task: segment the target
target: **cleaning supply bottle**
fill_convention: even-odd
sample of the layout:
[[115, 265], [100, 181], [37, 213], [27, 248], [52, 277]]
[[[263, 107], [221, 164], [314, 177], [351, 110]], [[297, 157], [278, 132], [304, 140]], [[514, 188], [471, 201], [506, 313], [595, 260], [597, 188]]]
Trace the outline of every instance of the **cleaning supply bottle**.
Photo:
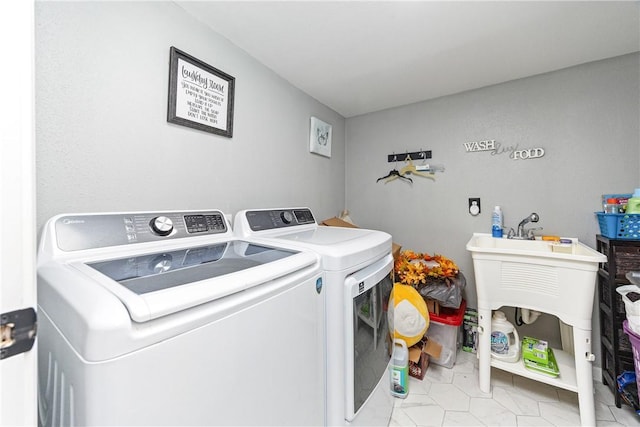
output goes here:
[[616, 198], [608, 198], [606, 201], [604, 213], [612, 213], [616, 214], [619, 213], [619, 206], [618, 199]]
[[408, 388], [409, 384], [408, 379], [408, 349], [404, 339], [394, 339], [394, 341], [390, 371], [391, 395], [401, 398], [405, 398], [408, 394]]
[[636, 188], [631, 198], [629, 198], [627, 204], [626, 213], [631, 214], [640, 214], [640, 188]]
[[503, 235], [503, 215], [500, 206], [495, 206], [492, 215], [492, 236], [500, 239]]
[[506, 318], [505, 314], [501, 311], [495, 311], [492, 317], [491, 328], [491, 353], [492, 357], [508, 362], [518, 362], [520, 355], [520, 340], [516, 329]]

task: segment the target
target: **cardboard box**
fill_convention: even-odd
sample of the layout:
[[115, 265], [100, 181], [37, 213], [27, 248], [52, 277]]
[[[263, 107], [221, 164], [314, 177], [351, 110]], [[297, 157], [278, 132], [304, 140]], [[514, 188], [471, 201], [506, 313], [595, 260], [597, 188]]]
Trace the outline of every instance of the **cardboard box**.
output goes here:
[[431, 340], [425, 337], [420, 341], [409, 349], [409, 375], [415, 378], [422, 380], [424, 377], [429, 364], [429, 357], [439, 358], [442, 350], [442, 346], [434, 340]]
[[440, 313], [440, 305], [438, 301], [432, 299], [424, 298], [429, 312], [430, 314], [434, 314], [439, 315]]
[[352, 228], [360, 228], [353, 224], [336, 217], [332, 218], [326, 219], [320, 223], [320, 225], [329, 226], [343, 227]]
[[[320, 225], [327, 226], [341, 227], [352, 228], [359, 228], [359, 227], [351, 223], [336, 217], [326, 219], [321, 222]], [[392, 254], [395, 259], [400, 253], [401, 249], [401, 245], [392, 242]]]

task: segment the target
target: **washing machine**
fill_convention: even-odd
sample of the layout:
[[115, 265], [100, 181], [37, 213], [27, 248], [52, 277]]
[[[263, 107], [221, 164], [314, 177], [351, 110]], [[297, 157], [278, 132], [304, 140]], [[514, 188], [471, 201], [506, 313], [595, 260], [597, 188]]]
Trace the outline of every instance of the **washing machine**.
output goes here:
[[265, 244], [300, 250], [310, 250], [320, 255], [325, 278], [326, 302], [326, 371], [327, 377], [326, 404], [328, 425], [388, 425], [393, 407], [388, 369], [390, 358], [390, 345], [386, 312], [392, 285], [391, 275], [393, 267], [391, 236], [385, 232], [362, 229], [319, 226], [309, 208], [286, 208], [282, 209], [251, 209], [238, 212], [234, 220], [234, 231], [238, 237]]
[[218, 210], [188, 211], [79, 214], [59, 215], [46, 222], [40, 243], [37, 261], [39, 330], [38, 334], [39, 422], [41, 426], [136, 425], [325, 425], [324, 327], [325, 295], [319, 255], [310, 250], [279, 247], [235, 238], [224, 214]]

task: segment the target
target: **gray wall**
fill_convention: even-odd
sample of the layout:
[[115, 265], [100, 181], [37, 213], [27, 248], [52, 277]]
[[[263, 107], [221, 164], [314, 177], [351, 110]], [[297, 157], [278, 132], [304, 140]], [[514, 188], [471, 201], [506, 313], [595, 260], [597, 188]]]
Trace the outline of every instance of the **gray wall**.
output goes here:
[[[218, 208], [230, 213], [246, 208], [303, 205], [311, 207], [320, 220], [338, 214], [344, 207], [344, 118], [294, 87], [171, 2], [36, 2], [36, 130], [37, 152], [37, 218], [39, 231], [48, 218], [58, 213], [76, 212]], [[229, 139], [166, 122], [170, 46], [174, 46], [236, 78], [234, 137]], [[313, 115], [333, 125], [332, 159], [309, 153], [309, 122]]]
[[[602, 193], [631, 192], [639, 186], [640, 126], [639, 54], [631, 54], [442, 98], [347, 119], [346, 127], [347, 153], [346, 191], [348, 208], [354, 221], [366, 227], [386, 230], [405, 248], [448, 256], [455, 260], [468, 279], [467, 296], [470, 306], [476, 307], [475, 285], [471, 257], [464, 247], [473, 232], [490, 232], [491, 214], [494, 205], [502, 205], [506, 227], [516, 227], [519, 221], [531, 212], [537, 212], [545, 234], [575, 237], [595, 248], [595, 236], [599, 231], [594, 212], [601, 209], [600, 198]], [[387, 154], [421, 150], [433, 150], [432, 162], [445, 164], [446, 172], [437, 174], [436, 182], [415, 176], [413, 185], [398, 181], [376, 183], [376, 179], [386, 174], [395, 165], [387, 162]], [[543, 158], [517, 161], [509, 159], [508, 154], [466, 153], [463, 142], [494, 139], [503, 145], [524, 148], [542, 147], [546, 151]], [[482, 212], [477, 218], [468, 214], [468, 197], [480, 197]], [[547, 319], [531, 326], [542, 330], [547, 327]], [[594, 327], [597, 332], [597, 315], [594, 315]]]
[[[444, 254], [456, 260], [469, 281], [466, 295], [472, 307], [476, 302], [471, 258], [464, 248], [472, 232], [489, 232], [492, 205], [502, 205], [507, 226], [513, 226], [531, 211], [539, 212], [544, 233], [576, 237], [593, 247], [598, 227], [592, 211], [598, 210], [601, 193], [631, 191], [640, 185], [639, 54], [633, 54], [347, 120], [292, 86], [170, 2], [36, 2], [36, 90], [37, 218], [39, 230], [48, 217], [65, 212], [219, 208], [231, 214], [243, 208], [307, 205], [321, 218], [336, 215], [347, 199], [352, 218], [361, 226], [389, 231], [404, 248]], [[166, 123], [169, 47], [174, 46], [236, 77], [234, 138], [229, 139]], [[416, 176], [413, 186], [401, 182], [375, 183], [395, 165], [386, 162], [386, 154], [420, 150], [433, 150], [433, 162], [447, 166], [434, 182]], [[507, 154], [465, 153], [463, 142], [493, 139], [505, 146], [543, 147], [547, 154], [540, 160], [512, 161]], [[329, 159], [308, 153], [309, 118], [313, 115], [333, 124], [333, 156]], [[481, 197], [482, 213], [476, 218], [467, 213], [467, 197]], [[555, 323], [548, 318], [537, 321], [533, 333]]]

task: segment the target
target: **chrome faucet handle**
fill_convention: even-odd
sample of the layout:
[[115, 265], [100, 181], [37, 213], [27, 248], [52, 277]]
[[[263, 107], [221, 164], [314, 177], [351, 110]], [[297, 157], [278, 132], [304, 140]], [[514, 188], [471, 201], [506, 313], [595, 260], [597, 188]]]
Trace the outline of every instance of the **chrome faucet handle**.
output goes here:
[[534, 240], [535, 238], [534, 231], [537, 230], [541, 230], [544, 228], [542, 227], [534, 227], [526, 230], [527, 232], [527, 238], [531, 240]]
[[515, 231], [513, 227], [510, 227], [508, 232], [507, 237], [509, 239], [513, 239], [515, 236]]

